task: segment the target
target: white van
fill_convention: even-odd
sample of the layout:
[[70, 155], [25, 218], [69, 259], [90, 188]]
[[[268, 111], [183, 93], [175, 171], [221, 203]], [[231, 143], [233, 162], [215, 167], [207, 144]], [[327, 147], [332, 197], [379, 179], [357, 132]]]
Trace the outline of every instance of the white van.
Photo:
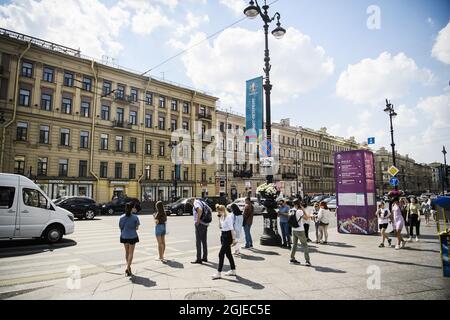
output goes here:
[[49, 242], [54, 243], [60, 241], [64, 235], [70, 234], [74, 232], [74, 217], [72, 213], [53, 204], [46, 194], [31, 180], [21, 175], [0, 173], [0, 238], [43, 238]]

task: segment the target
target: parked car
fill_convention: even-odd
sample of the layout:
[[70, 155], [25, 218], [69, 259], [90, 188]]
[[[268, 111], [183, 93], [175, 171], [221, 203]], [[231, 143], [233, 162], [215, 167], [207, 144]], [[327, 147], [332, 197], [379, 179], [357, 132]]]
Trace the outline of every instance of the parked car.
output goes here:
[[329, 197], [329, 195], [318, 195], [314, 197], [313, 197], [310, 202], [312, 204], [317, 203], [315, 202], [320, 202]]
[[[254, 215], [261, 214], [267, 209], [263, 206], [263, 205], [259, 203], [257, 198], [255, 197], [251, 197], [253, 198], [250, 198], [252, 203], [254, 207]], [[245, 198], [238, 198], [233, 202], [231, 203], [236, 203], [241, 211], [243, 212], [245, 205]], [[227, 205], [227, 210], [231, 210], [231, 204]]]
[[230, 203], [227, 199], [226, 197], [214, 196], [210, 197], [208, 197], [203, 200], [208, 204], [208, 206], [214, 210], [215, 210], [216, 204], [218, 204], [226, 206]]
[[322, 200], [323, 201], [327, 203], [327, 204], [331, 201], [336, 199], [336, 197], [334, 196], [330, 196]]
[[81, 219], [85, 219], [92, 220], [99, 213], [100, 207], [94, 200], [88, 197], [80, 196], [75, 196], [71, 197], [67, 197], [61, 198], [54, 202], [58, 206], [63, 208], [71, 212], [76, 218]]
[[191, 198], [182, 198], [172, 203], [170, 203], [164, 206], [166, 214], [168, 215], [175, 214], [180, 216], [186, 213], [193, 214], [193, 209], [192, 204], [187, 201]]
[[107, 214], [111, 215], [118, 212], [119, 213], [124, 213], [125, 211], [125, 205], [128, 203], [132, 203], [132, 204], [137, 206], [138, 210], [138, 213], [141, 209], [141, 206], [140, 201], [136, 198], [124, 197], [120, 197], [122, 198], [117, 198], [107, 203], [102, 205], [101, 210], [102, 214]]
[[44, 192], [31, 180], [21, 175], [0, 173], [0, 238], [14, 239], [15, 238], [42, 238], [51, 243], [59, 242], [63, 236], [74, 232], [74, 215], [70, 212], [63, 208], [56, 206]]
[[330, 211], [335, 211], [337, 207], [336, 202], [336, 198], [333, 199], [327, 202], [327, 206]]

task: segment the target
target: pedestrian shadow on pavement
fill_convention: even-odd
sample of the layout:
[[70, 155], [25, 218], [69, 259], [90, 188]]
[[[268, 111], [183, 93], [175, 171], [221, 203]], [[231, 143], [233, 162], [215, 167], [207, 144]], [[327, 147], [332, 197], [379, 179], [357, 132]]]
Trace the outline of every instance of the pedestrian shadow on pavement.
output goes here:
[[249, 251], [260, 254], [271, 255], [281, 255], [277, 252], [271, 251], [266, 251], [254, 248], [247, 249], [249, 250]]
[[[264, 257], [254, 256], [243, 254], [241, 252], [240, 256], [241, 259], [249, 260], [254, 261], [262, 261], [266, 259]], [[235, 257], [235, 258], [239, 258], [239, 257]]]
[[130, 279], [133, 284], [141, 285], [145, 287], [152, 287], [156, 286], [156, 282], [151, 280], [148, 278], [143, 277], [135, 275], [133, 275]]
[[401, 250], [414, 251], [427, 252], [440, 253], [440, 250], [424, 249], [419, 248], [415, 248], [408, 246], [406, 246]]
[[261, 284], [242, 277], [238, 275], [234, 277], [236, 279], [233, 279], [233, 277], [222, 277], [221, 279], [226, 281], [245, 285], [250, 287], [253, 289], [257, 290], [261, 290], [265, 288], [265, 286]]
[[181, 263], [173, 260], [166, 260], [166, 262], [164, 264], [172, 268], [183, 269], [184, 267], [185, 266]]
[[0, 240], [0, 251], [1, 249], [0, 258], [20, 256], [28, 255], [37, 254], [45, 252], [52, 252], [55, 250], [77, 245], [77, 242], [73, 240], [63, 238], [61, 241], [55, 244], [49, 244], [44, 241], [40, 239], [31, 239], [9, 240]]
[[324, 245], [322, 243], [322, 246], [333, 246], [345, 248], [355, 248], [355, 246], [340, 242], [328, 242], [328, 243]]
[[328, 267], [318, 266], [312, 266], [315, 270], [319, 272], [330, 273], [347, 273], [346, 271], [332, 268]]

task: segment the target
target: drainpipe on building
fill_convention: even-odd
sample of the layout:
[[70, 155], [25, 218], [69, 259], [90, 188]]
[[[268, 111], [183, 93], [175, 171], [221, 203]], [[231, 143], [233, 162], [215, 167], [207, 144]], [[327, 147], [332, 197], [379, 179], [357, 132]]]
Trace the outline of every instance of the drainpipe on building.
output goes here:
[[94, 93], [94, 100], [93, 107], [92, 120], [91, 135], [90, 166], [90, 173], [97, 181], [97, 185], [95, 189], [95, 197], [96, 201], [98, 199], [99, 181], [99, 177], [95, 174], [94, 170], [94, 166], [93, 162], [94, 158], [94, 152], [95, 130], [95, 123], [97, 108], [97, 100], [98, 80], [98, 76], [94, 68], [95, 62], [96, 61], [92, 60], [91, 65], [91, 69], [95, 80]]
[[5, 171], [3, 167], [4, 159], [5, 144], [6, 130], [9, 126], [15, 122], [17, 109], [18, 86], [19, 78], [19, 73], [20, 69], [21, 61], [26, 52], [30, 49], [31, 45], [31, 42], [28, 42], [27, 48], [19, 55], [17, 62], [16, 73], [15, 77], [14, 92], [13, 111], [13, 115], [12, 119], [3, 126], [2, 131], [1, 153], [0, 160], [0, 172], [4, 172]]
[[142, 152], [142, 173], [138, 180], [138, 193], [140, 201], [142, 201], [142, 189], [143, 188], [139, 187], [142, 180], [145, 175], [145, 140], [145, 112], [146, 94], [150, 86], [150, 84], [152, 79], [149, 75], [149, 79], [146, 86], [144, 93], [144, 99], [142, 99], [143, 104], [142, 113], [142, 117], [144, 125], [143, 131]]
[[[194, 191], [192, 196], [195, 197], [197, 197], [197, 185], [196, 166], [191, 156], [191, 177], [193, 172], [194, 174], [194, 180], [193, 178], [194, 184]], [[197, 93], [198, 92], [194, 91], [193, 92], [190, 104], [191, 108], [191, 112], [194, 112], [193, 117], [195, 120], [194, 101]], [[192, 129], [195, 129], [195, 125], [191, 128], [191, 151], [193, 150], [194, 134], [193, 130]], [[195, 157], [195, 152], [190, 153], [193, 155], [194, 155], [194, 159]], [[194, 171], [192, 168], [193, 165]]]

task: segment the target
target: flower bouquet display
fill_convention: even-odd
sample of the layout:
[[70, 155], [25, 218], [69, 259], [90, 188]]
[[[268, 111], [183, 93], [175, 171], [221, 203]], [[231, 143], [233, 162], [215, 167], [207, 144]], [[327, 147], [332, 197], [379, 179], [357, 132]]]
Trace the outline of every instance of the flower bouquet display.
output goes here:
[[390, 200], [394, 200], [393, 199], [401, 197], [403, 194], [404, 193], [400, 190], [394, 190], [396, 189], [392, 190], [388, 193], [388, 197]]
[[261, 196], [263, 205], [267, 208], [275, 208], [277, 204], [276, 203], [276, 199], [280, 192], [277, 188], [275, 184], [271, 183], [269, 184], [265, 183], [259, 186], [258, 185], [257, 191]]

